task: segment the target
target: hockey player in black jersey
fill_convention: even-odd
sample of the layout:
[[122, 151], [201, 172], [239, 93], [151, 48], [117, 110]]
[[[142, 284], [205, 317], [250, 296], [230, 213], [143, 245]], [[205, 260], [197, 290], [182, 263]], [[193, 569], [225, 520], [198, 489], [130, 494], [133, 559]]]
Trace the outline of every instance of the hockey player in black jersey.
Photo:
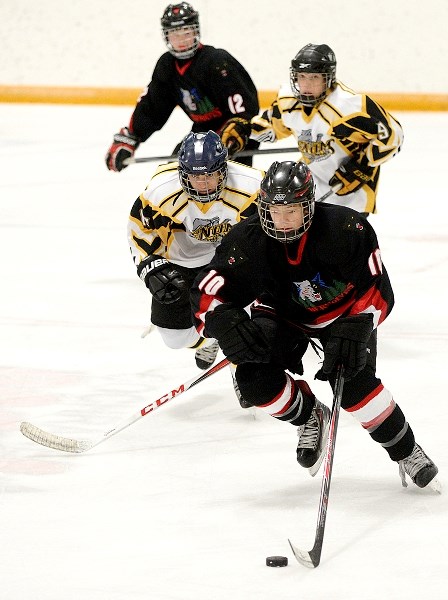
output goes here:
[[[106, 163], [109, 170], [120, 171], [127, 166], [122, 163], [127, 158], [132, 157], [139, 145], [164, 126], [176, 106], [180, 107], [193, 123], [192, 132], [212, 131], [219, 132], [230, 118], [237, 116], [247, 120], [258, 113], [259, 109], [257, 90], [250, 76], [241, 64], [225, 50], [201, 44], [200, 38], [199, 14], [189, 3], [169, 4], [161, 17], [163, 36], [168, 49], [158, 60], [150, 82], [138, 101], [127, 127], [123, 127], [115, 136], [106, 156]], [[244, 157], [239, 161], [251, 166], [252, 157]], [[257, 148], [259, 143], [251, 139], [247, 148]], [[180, 141], [172, 153], [176, 154], [180, 147]]]
[[314, 475], [322, 458], [330, 410], [315, 398], [306, 382], [293, 376], [303, 374], [301, 360], [309, 344], [319, 340], [324, 350], [323, 365], [317, 376], [334, 386], [336, 365], [344, 364], [346, 380], [343, 390], [342, 407], [357, 419], [375, 441], [385, 449], [392, 460], [397, 461], [404, 486], [406, 473], [418, 487], [425, 487], [435, 478], [438, 469], [415, 441], [413, 431], [391, 393], [376, 375], [377, 338], [376, 327], [387, 317], [393, 306], [394, 298], [389, 278], [382, 262], [376, 234], [367, 220], [354, 210], [329, 204], [316, 204], [313, 176], [304, 162], [274, 162], [262, 180], [258, 200], [258, 214], [235, 226], [222, 242], [210, 264], [198, 276], [192, 289], [192, 304], [198, 333], [217, 339], [224, 354], [237, 365], [236, 378], [243, 399], [278, 419], [299, 427], [297, 461]]

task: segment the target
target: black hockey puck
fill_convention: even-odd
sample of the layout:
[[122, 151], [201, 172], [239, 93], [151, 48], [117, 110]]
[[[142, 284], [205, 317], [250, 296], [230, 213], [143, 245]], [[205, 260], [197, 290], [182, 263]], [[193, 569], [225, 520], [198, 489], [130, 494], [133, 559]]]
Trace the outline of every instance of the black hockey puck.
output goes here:
[[284, 556], [270, 556], [266, 558], [266, 565], [272, 567], [284, 567], [288, 565], [288, 558]]

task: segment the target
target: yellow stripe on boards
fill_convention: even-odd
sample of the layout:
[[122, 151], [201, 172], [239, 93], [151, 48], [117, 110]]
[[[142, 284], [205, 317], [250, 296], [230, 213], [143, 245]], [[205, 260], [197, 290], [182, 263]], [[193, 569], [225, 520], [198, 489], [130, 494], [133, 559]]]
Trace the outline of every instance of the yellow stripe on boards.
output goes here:
[[[29, 86], [0, 86], [0, 102], [7, 103], [83, 104], [114, 105], [125, 105], [134, 106], [143, 88], [111, 88], [77, 87]], [[448, 111], [448, 94], [398, 93], [366, 93], [389, 111]], [[267, 108], [275, 98], [278, 90], [260, 90], [259, 95], [260, 107]]]

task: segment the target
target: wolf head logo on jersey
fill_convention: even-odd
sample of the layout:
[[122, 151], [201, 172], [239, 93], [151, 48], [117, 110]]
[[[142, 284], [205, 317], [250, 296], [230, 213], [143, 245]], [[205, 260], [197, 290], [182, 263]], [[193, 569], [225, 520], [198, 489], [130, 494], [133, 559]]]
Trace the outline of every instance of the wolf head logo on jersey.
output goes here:
[[215, 106], [208, 96], [202, 96], [197, 88], [191, 88], [190, 90], [180, 89], [180, 90], [183, 104], [185, 107], [190, 118], [194, 121], [199, 122], [208, 120], [208, 119], [222, 116], [222, 113], [219, 107]]
[[293, 282], [294, 287], [293, 300], [307, 309], [312, 311], [317, 310], [316, 305], [319, 305], [319, 309], [341, 301], [346, 295], [350, 293], [353, 288], [353, 284], [347, 284], [337, 280], [333, 280], [329, 282], [325, 282], [319, 272], [314, 277], [308, 280], [299, 281]]
[[305, 280], [301, 282], [295, 282], [300, 298], [304, 300], [308, 300], [314, 302], [321, 301], [322, 297], [320, 293], [314, 289], [313, 284], [309, 280]]
[[194, 112], [197, 110], [197, 106], [189, 90], [180, 89], [182, 90], [180, 90], [182, 97], [182, 103], [187, 107], [189, 111]]

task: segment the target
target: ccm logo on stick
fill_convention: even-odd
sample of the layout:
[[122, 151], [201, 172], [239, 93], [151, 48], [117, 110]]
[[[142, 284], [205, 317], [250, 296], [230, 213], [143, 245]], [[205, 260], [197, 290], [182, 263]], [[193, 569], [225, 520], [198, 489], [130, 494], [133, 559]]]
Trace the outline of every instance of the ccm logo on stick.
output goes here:
[[151, 403], [145, 407], [140, 411], [142, 416], [144, 416], [158, 407], [167, 402], [173, 398], [177, 395], [183, 393], [185, 390], [184, 385], [181, 385], [177, 390], [173, 390], [167, 394], [165, 394], [161, 397], [155, 401]]

